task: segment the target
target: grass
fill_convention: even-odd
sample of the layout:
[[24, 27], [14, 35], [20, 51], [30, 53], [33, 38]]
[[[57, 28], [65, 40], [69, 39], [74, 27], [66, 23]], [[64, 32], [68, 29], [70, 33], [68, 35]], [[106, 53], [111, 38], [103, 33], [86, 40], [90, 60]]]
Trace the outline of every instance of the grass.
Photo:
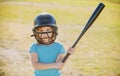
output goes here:
[[[98, 0], [94, 0], [90, 1], [86, 0], [82, 1], [76, 0], [77, 1], [67, 0], [37, 0], [35, 1], [40, 3], [29, 3], [34, 1], [32, 0], [26, 0], [24, 3], [24, 0], [19, 1], [17, 0], [7, 1], [9, 0], [3, 1], [1, 0], [0, 7], [1, 11], [0, 12], [1, 21], [0, 19], [0, 47], [5, 49], [9, 53], [0, 53], [0, 54], [10, 59], [9, 55], [13, 58], [14, 58], [15, 55], [15, 61], [9, 61], [6, 63], [4, 63], [8, 66], [6, 67], [0, 63], [0, 67], [4, 67], [6, 72], [11, 76], [27, 76], [31, 74], [33, 69], [32, 68], [31, 70], [32, 66], [30, 62], [30, 58], [28, 53], [29, 47], [34, 40], [35, 42], [34, 38], [29, 38], [32, 33], [33, 24], [33, 20], [36, 15], [41, 12], [49, 12], [54, 14], [56, 18], [59, 28], [59, 34], [57, 38], [58, 41], [62, 42], [65, 46], [66, 49], [73, 44], [75, 40], [81, 31], [83, 27], [94, 10], [99, 2]], [[106, 6], [98, 18], [92, 26], [86, 33], [82, 38], [76, 48], [76, 53], [70, 57], [70, 58], [65, 66], [62, 71], [63, 72], [63, 76], [120, 76], [120, 71], [119, 73], [120, 68], [119, 63], [120, 65], [120, 54], [119, 50], [120, 50], [119, 46], [120, 42], [120, 25], [119, 20], [120, 16], [119, 14], [120, 12], [119, 7], [120, 9], [119, 0], [111, 0], [107, 1], [103, 0], [101, 1], [104, 2]], [[22, 73], [16, 73], [16, 67], [12, 65], [13, 63], [17, 66], [19, 65], [18, 70]], [[13, 55], [11, 52], [15, 52], [17, 54]], [[25, 62], [21, 64], [17, 62], [19, 61], [23, 62]], [[13, 72], [10, 71], [10, 68], [13, 68]], [[17, 49], [14, 51], [9, 49]], [[19, 60], [19, 58], [23, 59], [24, 60]], [[23, 66], [27, 66], [24, 69]], [[29, 72], [25, 71], [29, 69]], [[7, 67], [10, 65], [11, 65], [11, 67]], [[12, 54], [11, 56], [10, 53]], [[22, 72], [24, 71], [25, 73]]]

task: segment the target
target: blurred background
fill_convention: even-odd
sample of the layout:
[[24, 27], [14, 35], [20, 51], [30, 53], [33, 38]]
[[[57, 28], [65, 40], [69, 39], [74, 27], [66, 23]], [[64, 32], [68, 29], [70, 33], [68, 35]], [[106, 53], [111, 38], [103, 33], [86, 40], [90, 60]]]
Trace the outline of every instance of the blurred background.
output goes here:
[[79, 43], [76, 47], [76, 51], [74, 55], [71, 55], [66, 64], [62, 70], [62, 75], [65, 76], [120, 76], [120, 21], [120, 0], [0, 0], [0, 76], [33, 76], [33, 70], [34, 70], [31, 64], [30, 58], [29, 49], [32, 43], [35, 42], [35, 39], [29, 36], [32, 34], [33, 22], [36, 15], [42, 12], [48, 12], [54, 15], [57, 21], [57, 22], [59, 29], [59, 34], [56, 41], [58, 41], [64, 44], [66, 51], [69, 46], [73, 46], [72, 45], [77, 38], [87, 21], [97, 6], [100, 2], [103, 2], [106, 6], [102, 12], [97, 19], [86, 33], [82, 38]]

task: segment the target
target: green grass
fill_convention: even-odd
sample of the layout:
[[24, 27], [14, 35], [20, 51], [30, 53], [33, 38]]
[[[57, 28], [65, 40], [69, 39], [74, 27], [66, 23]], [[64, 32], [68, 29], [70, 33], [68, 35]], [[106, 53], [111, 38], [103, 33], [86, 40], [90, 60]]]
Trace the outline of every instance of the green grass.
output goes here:
[[[78, 3], [78, 5], [74, 4], [76, 5], [71, 6], [71, 4], [65, 5], [67, 4], [61, 4], [59, 3], [63, 1], [58, 2], [60, 1], [55, 1], [55, 2], [55, 5], [53, 6], [49, 6], [48, 4], [50, 4], [49, 2], [50, 1], [45, 1], [47, 2], [49, 3], [43, 3], [45, 2], [43, 1], [41, 1], [39, 5], [38, 3], [39, 6], [35, 5], [37, 6], [30, 4], [32, 3], [28, 3], [28, 5], [24, 5], [24, 3], [21, 7], [21, 5], [17, 5], [7, 4], [7, 6], [1, 5], [0, 9], [1, 9], [0, 13], [2, 20], [2, 21], [6, 21], [2, 19], [6, 19], [8, 21], [13, 20], [13, 21], [15, 20], [23, 22], [23, 23], [27, 21], [28, 22], [32, 22], [31, 18], [32, 19], [33, 19], [35, 15], [39, 13], [39, 12], [43, 12], [45, 11], [55, 14], [56, 17], [59, 24], [77, 24], [84, 25], [87, 21], [90, 16], [96, 7], [98, 2], [97, 1], [92, 1], [89, 3], [93, 3], [95, 2], [95, 4], [91, 6], [91, 4], [83, 5], [80, 4], [85, 4], [90, 2], [85, 1], [72, 1], [77, 3]], [[104, 10], [104, 15], [102, 12], [101, 16], [98, 21], [104, 23], [104, 24], [107, 23], [106, 25], [119, 25], [118, 20], [119, 22], [119, 14], [120, 10], [117, 10], [120, 8], [119, 4], [109, 3], [105, 2], [106, 8]], [[109, 19], [111, 19], [111, 16], [114, 21], [111, 21], [110, 23]], [[65, 3], [69, 3], [75, 4], [70, 1], [69, 1]], [[62, 20], [64, 17], [65, 21]], [[50, 2], [52, 3], [51, 4], [52, 5], [54, 2]], [[103, 20], [104, 17], [105, 23]], [[41, 5], [42, 3], [44, 4], [42, 5]], [[18, 9], [17, 10], [17, 11], [14, 10]], [[89, 12], [86, 11], [90, 10], [89, 11]], [[62, 2], [64, 3], [66, 2]], [[90, 6], [92, 7], [89, 7]], [[29, 9], [30, 8], [32, 9]], [[16, 12], [13, 12], [14, 11]], [[115, 12], [112, 12], [113, 11]]]
[[[73, 44], [75, 40], [81, 31], [83, 27], [96, 7], [99, 2], [99, 0], [94, 0], [90, 1], [86, 0], [75, 0], [77, 1], [69, 0], [52, 0], [54, 1], [48, 0], [27, 0], [25, 1], [26, 3], [23, 2], [25, 0], [14, 0], [10, 3], [6, 1], [1, 0], [0, 7], [1, 11], [0, 12], [0, 47], [3, 48], [13, 48], [19, 50], [29, 50], [29, 47], [32, 42], [35, 41], [34, 38], [30, 38], [31, 33], [32, 35], [33, 22], [34, 18], [38, 13], [43, 12], [49, 12], [55, 15], [59, 29], [59, 34], [57, 38], [58, 41], [62, 42], [65, 46], [66, 49]], [[120, 46], [119, 48], [120, 42], [120, 22], [119, 24], [120, 16], [120, 9], [119, 0], [102, 0], [102, 2], [104, 2], [106, 6], [98, 18], [91, 27], [82, 38], [76, 48], [76, 53], [70, 57], [67, 64], [65, 66], [63, 70], [63, 76], [80, 76], [78, 75], [87, 76], [119, 76], [120, 72], [119, 73], [120, 68], [119, 63], [120, 65]], [[28, 3], [26, 2], [34, 2], [39, 2], [36, 4]], [[19, 67], [25, 65], [23, 66], [28, 66], [24, 62], [23, 65], [19, 65]], [[3, 66], [0, 62], [0, 67]], [[21, 2], [17, 4], [16, 2]], [[21, 44], [20, 46], [16, 44]], [[68, 68], [70, 68], [68, 73]], [[24, 51], [20, 51], [21, 53]], [[29, 71], [28, 74], [30, 73], [31, 74]], [[24, 76], [23, 73], [22, 76]]]

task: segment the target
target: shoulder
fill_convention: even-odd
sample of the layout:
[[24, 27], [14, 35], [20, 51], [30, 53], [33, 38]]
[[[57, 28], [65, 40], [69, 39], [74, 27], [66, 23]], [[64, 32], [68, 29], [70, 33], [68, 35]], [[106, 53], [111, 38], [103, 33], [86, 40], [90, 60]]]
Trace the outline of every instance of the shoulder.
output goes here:
[[32, 50], [36, 48], [37, 44], [36, 43], [32, 43], [30, 46], [30, 50]]
[[55, 47], [59, 49], [64, 49], [64, 45], [62, 43], [58, 42], [54, 42]]
[[64, 54], [65, 53], [65, 49], [62, 43], [56, 42], [54, 43], [56, 44], [58, 49], [59, 49], [59, 54]]
[[39, 44], [33, 43], [32, 42], [31, 47], [34, 47], [38, 45]]

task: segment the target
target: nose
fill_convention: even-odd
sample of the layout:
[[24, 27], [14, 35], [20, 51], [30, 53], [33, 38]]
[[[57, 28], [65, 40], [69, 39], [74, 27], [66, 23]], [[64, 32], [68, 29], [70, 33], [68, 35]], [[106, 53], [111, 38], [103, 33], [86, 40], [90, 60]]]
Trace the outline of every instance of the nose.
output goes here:
[[48, 38], [48, 35], [47, 34], [43, 34], [42, 33], [41, 38]]

